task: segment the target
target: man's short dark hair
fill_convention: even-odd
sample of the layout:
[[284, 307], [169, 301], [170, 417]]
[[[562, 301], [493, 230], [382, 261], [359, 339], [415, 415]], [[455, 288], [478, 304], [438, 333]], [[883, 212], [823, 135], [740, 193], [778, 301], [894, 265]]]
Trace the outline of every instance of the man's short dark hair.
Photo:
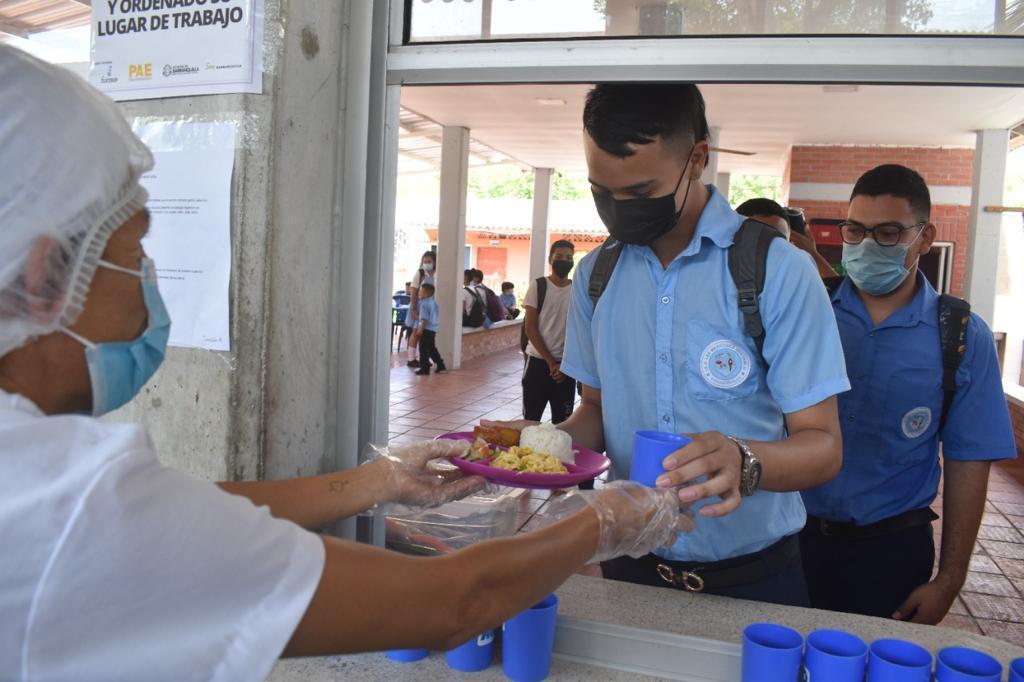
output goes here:
[[601, 149], [619, 158], [626, 158], [636, 152], [628, 146], [648, 144], [659, 138], [678, 145], [680, 152], [686, 151], [693, 142], [709, 140], [710, 134], [706, 117], [704, 100], [697, 86], [691, 83], [599, 83], [587, 95], [583, 115], [584, 129]]
[[505, 290], [514, 288], [514, 283], [509, 281], [505, 281], [501, 283], [501, 288], [503, 291]]
[[929, 190], [922, 176], [914, 170], [898, 164], [884, 164], [867, 171], [857, 180], [850, 197], [851, 202], [857, 196], [875, 197], [888, 195], [907, 200], [919, 220], [930, 220], [931, 203]]
[[555, 241], [551, 246], [549, 252], [549, 260], [553, 257], [555, 250], [561, 248], [568, 248], [574, 252], [575, 250], [574, 244], [568, 240], [561, 239]]
[[772, 215], [780, 217], [789, 224], [789, 215], [785, 208], [773, 200], [766, 198], [755, 198], [745, 201], [735, 208], [736, 212], [746, 217], [752, 217], [756, 215]]
[[423, 283], [420, 287], [432, 296], [435, 292], [435, 285], [428, 283]]
[[411, 281], [408, 281], [404, 283], [406, 287], [410, 287], [411, 285]]
[[481, 270], [477, 269], [471, 269], [473, 282], [474, 281], [482, 282], [483, 274]]
[[473, 277], [473, 272], [475, 272], [471, 269], [465, 269], [464, 272], [464, 281], [468, 280], [469, 281], [471, 282]]

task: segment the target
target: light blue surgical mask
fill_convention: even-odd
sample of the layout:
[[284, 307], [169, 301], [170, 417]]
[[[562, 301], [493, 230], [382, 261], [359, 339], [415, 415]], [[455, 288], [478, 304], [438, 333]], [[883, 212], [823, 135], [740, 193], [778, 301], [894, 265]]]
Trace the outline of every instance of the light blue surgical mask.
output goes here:
[[905, 280], [909, 273], [905, 263], [909, 249], [921, 234], [922, 229], [911, 242], [884, 247], [878, 244], [873, 238], [866, 236], [861, 243], [852, 245], [844, 243], [842, 255], [842, 265], [857, 288], [869, 294], [879, 296], [891, 293]]
[[99, 266], [138, 277], [141, 281], [144, 300], [148, 314], [147, 330], [134, 341], [95, 343], [65, 328], [63, 331], [86, 347], [85, 353], [92, 386], [93, 400], [92, 415], [99, 416], [110, 412], [129, 402], [142, 388], [158, 369], [164, 358], [170, 330], [170, 319], [158, 288], [155, 266], [151, 259], [143, 257], [140, 271], [133, 270], [100, 259]]

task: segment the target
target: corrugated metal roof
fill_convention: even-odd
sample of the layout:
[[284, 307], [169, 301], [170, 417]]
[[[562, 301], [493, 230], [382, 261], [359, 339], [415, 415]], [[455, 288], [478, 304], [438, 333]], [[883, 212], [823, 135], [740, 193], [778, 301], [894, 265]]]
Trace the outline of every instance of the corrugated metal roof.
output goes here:
[[[400, 159], [399, 172], [414, 172], [440, 169], [441, 162], [442, 126], [434, 121], [404, 107], [400, 109], [399, 152]], [[506, 155], [472, 138], [469, 144], [469, 165], [475, 167], [512, 163], [516, 162]]]
[[44, 31], [82, 26], [90, 23], [91, 7], [89, 0], [0, 0], [0, 32], [20, 37]]

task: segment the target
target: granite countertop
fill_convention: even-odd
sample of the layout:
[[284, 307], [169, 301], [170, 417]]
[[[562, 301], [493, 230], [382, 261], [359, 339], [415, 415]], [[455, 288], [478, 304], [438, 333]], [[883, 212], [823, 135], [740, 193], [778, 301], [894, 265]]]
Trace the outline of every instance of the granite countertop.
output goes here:
[[[883, 638], [898, 638], [915, 642], [934, 652], [946, 646], [965, 646], [987, 652], [1006, 664], [1012, 659], [1024, 656], [1024, 648], [984, 636], [945, 628], [917, 625], [882, 619], [667, 590], [577, 575], [570, 578], [557, 592], [560, 599], [559, 615], [577, 622], [589, 622], [699, 638], [736, 645], [741, 644], [743, 627], [752, 622], [773, 622], [790, 626], [804, 634], [820, 628], [836, 628], [856, 634], [867, 642]], [[273, 682], [296, 682], [300, 680], [403, 680], [442, 679], [470, 676], [450, 670], [439, 652], [422, 661], [410, 664], [399, 664], [386, 659], [381, 652], [355, 655], [281, 660], [267, 679]], [[555, 657], [549, 680], [648, 680], [657, 678], [595, 666]], [[473, 680], [503, 680], [498, 658], [488, 670], [471, 675]]]

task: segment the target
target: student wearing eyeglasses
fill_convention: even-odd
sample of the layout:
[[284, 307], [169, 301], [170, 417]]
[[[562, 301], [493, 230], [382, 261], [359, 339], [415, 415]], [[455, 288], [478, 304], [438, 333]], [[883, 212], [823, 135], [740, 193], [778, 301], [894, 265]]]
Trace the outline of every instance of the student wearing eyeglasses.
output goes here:
[[[852, 390], [838, 396], [843, 440], [843, 467], [837, 478], [802, 493], [809, 519], [799, 539], [812, 607], [935, 624], [943, 619], [963, 586], [984, 509], [991, 461], [1015, 458], [1016, 451], [991, 330], [963, 301], [939, 295], [919, 270], [919, 259], [928, 253], [936, 237], [928, 188], [919, 173], [900, 165], [882, 165], [862, 175], [852, 191], [847, 220], [839, 226], [844, 242], [842, 262], [848, 276], [829, 284]], [[937, 573], [933, 576], [935, 552], [932, 523], [939, 518], [931, 509], [943, 473], [941, 540]]]

